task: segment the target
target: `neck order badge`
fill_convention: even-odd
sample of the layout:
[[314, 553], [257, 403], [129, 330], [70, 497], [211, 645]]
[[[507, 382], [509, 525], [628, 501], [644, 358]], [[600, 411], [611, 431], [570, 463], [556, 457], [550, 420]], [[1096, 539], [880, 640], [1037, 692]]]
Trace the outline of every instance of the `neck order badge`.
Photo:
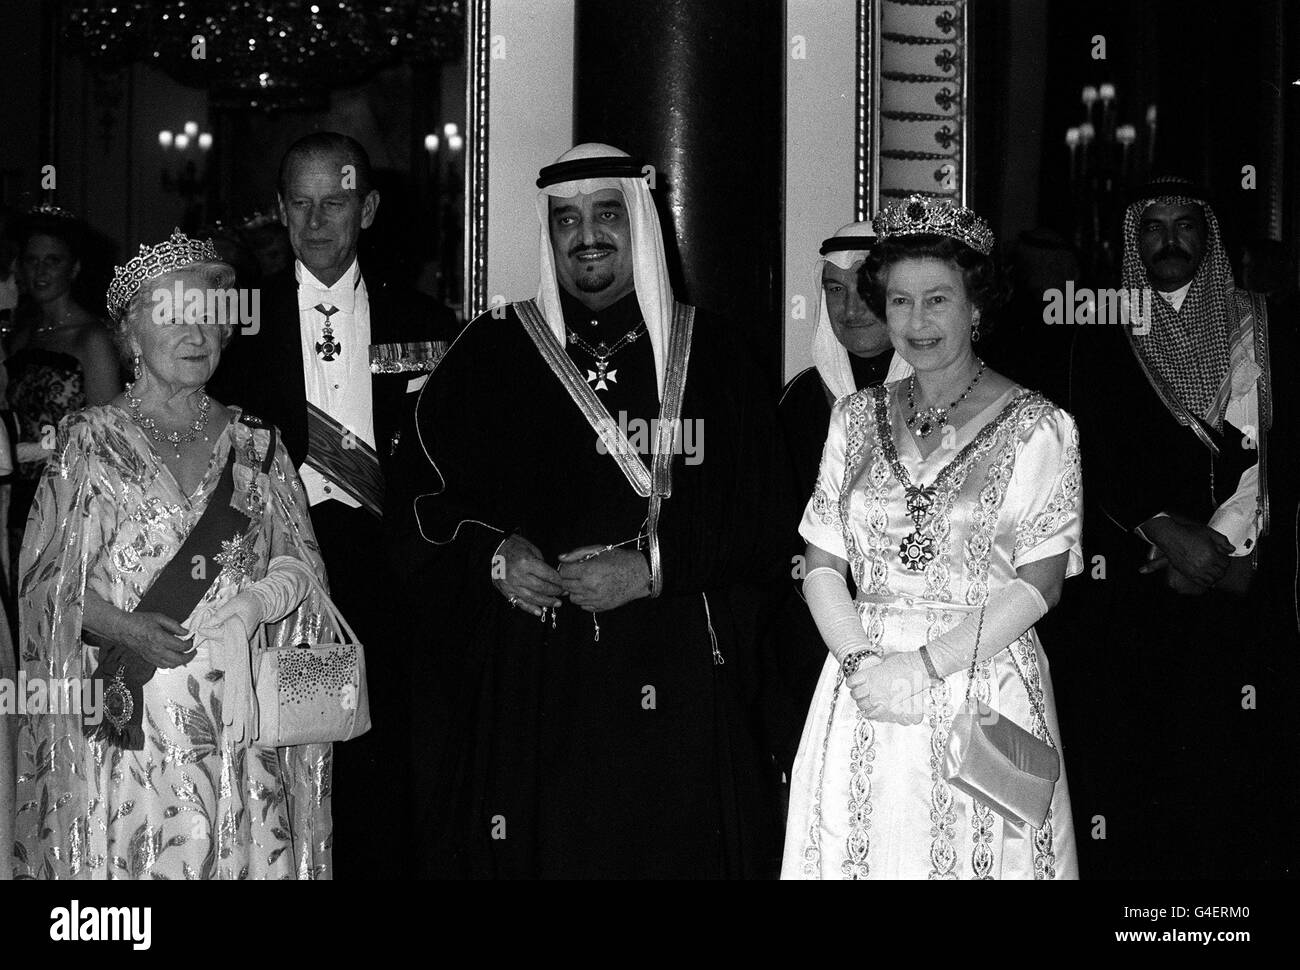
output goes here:
[[325, 316], [322, 333], [322, 339], [315, 344], [317, 354], [325, 361], [333, 361], [342, 349], [341, 343], [335, 340], [330, 319], [334, 313], [338, 312], [339, 308], [320, 303], [314, 307]]

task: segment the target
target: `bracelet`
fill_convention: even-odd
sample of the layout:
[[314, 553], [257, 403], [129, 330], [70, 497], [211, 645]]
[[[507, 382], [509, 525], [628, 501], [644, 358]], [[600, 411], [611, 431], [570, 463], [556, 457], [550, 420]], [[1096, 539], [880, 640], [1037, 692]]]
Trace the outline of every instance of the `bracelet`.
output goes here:
[[928, 675], [934, 681], [942, 681], [943, 679], [938, 673], [934, 666], [926, 645], [922, 645], [919, 650], [920, 655]]
[[850, 676], [856, 672], [867, 657], [876, 655], [873, 651], [866, 649], [859, 649], [849, 653], [840, 661], [842, 672], [845, 677]]

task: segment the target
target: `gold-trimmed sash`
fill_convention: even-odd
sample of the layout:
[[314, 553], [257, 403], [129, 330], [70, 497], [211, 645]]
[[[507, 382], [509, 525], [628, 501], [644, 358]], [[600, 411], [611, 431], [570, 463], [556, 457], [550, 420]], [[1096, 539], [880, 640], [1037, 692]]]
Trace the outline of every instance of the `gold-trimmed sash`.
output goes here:
[[526, 331], [544, 360], [605, 446], [639, 496], [648, 498], [652, 490], [651, 474], [622, 431], [552, 333], [535, 301], [531, 299], [513, 304]]
[[694, 307], [675, 302], [668, 345], [663, 392], [650, 470], [632, 447], [626, 436], [550, 330], [534, 299], [513, 304], [526, 332], [541, 356], [605, 446], [639, 496], [649, 499], [647, 526], [652, 598], [661, 594], [663, 582], [657, 526], [662, 500], [672, 495], [671, 465], [680, 422], [693, 335]]

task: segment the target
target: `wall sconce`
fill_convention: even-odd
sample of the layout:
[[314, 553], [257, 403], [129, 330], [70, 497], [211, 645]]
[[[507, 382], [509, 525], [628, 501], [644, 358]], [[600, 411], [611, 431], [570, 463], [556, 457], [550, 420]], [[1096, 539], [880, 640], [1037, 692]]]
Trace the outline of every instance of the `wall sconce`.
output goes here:
[[213, 136], [210, 132], [200, 131], [197, 123], [190, 121], [185, 123], [182, 130], [175, 132], [168, 130], [159, 130], [157, 138], [160, 148], [166, 151], [173, 149], [180, 151], [185, 151], [193, 144], [199, 149], [205, 152], [211, 149], [213, 144]]

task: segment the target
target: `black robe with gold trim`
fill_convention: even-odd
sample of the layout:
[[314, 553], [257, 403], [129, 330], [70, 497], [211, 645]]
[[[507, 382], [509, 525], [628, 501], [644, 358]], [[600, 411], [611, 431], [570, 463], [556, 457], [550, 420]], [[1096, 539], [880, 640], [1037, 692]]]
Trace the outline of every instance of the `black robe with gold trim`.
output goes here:
[[[492, 583], [492, 555], [505, 536], [516, 532], [537, 545], [548, 562], [578, 546], [622, 542], [643, 530], [647, 508], [542, 358], [511, 307], [480, 315], [462, 333], [422, 391], [416, 414], [419, 435], [403, 436], [385, 522], [395, 558], [403, 565], [412, 640], [417, 854], [421, 875], [456, 877], [755, 877], [775, 874], [779, 858], [779, 819], [772, 795], [772, 760], [762, 749], [756, 701], [759, 691], [751, 587], [782, 575], [788, 526], [783, 446], [763, 380], [721, 321], [701, 311], [696, 318], [682, 413], [695, 427], [697, 455], [677, 454], [672, 465], [672, 491], [659, 516], [664, 592], [599, 615], [599, 642], [591, 615], [565, 602], [554, 627], [509, 604]], [[651, 348], [644, 338], [618, 354], [615, 385], [626, 408], [657, 399]], [[629, 411], [630, 422], [656, 416]]]

